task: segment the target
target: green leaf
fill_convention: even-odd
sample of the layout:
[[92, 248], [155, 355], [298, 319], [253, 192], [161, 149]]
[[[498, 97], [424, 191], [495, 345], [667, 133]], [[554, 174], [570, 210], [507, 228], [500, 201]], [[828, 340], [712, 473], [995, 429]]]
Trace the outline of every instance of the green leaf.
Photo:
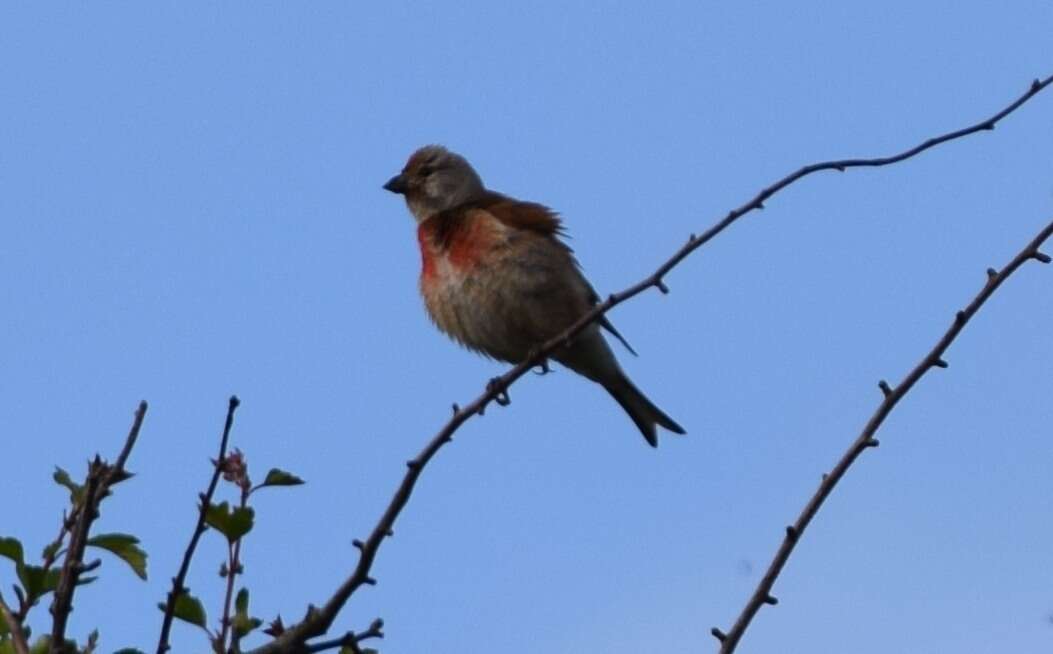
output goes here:
[[249, 602], [249, 593], [248, 589], [243, 587], [239, 591], [235, 599], [235, 608], [237, 613], [247, 613]]
[[57, 569], [45, 570], [42, 566], [22, 565], [17, 568], [17, 575], [22, 584], [30, 603], [34, 602], [40, 597], [56, 589], [62, 572]]
[[236, 541], [249, 532], [253, 528], [254, 510], [250, 507], [235, 507], [232, 511], [226, 501], [218, 505], [210, 504], [206, 512], [206, 523], [224, 534], [230, 543]]
[[[188, 593], [183, 593], [178, 596], [175, 602], [173, 616], [179, 619], [198, 626], [207, 632], [207, 620], [204, 608], [200, 600]], [[166, 609], [166, 603], [159, 603], [158, 606], [163, 613]]]
[[87, 541], [87, 545], [97, 547], [108, 551], [125, 561], [142, 581], [147, 579], [146, 561], [147, 553], [137, 546], [140, 541], [134, 536], [120, 533], [99, 534]]
[[5, 637], [0, 637], [0, 654], [16, 654], [14, 647], [10, 640]]
[[56, 483], [68, 489], [70, 493], [71, 503], [75, 505], [79, 504], [84, 492], [84, 487], [74, 482], [67, 471], [57, 465], [52, 477]]
[[24, 553], [22, 545], [17, 539], [9, 537], [0, 538], [0, 556], [8, 558], [15, 562], [18, 567], [24, 564]]
[[256, 489], [271, 486], [292, 486], [304, 484], [304, 480], [295, 475], [283, 470], [276, 468], [272, 468], [267, 474], [263, 482], [255, 487]]
[[249, 592], [247, 588], [241, 588], [238, 593], [235, 600], [235, 606], [236, 612], [231, 622], [236, 638], [242, 638], [263, 624], [261, 619], [252, 617], [248, 615], [249, 601]]

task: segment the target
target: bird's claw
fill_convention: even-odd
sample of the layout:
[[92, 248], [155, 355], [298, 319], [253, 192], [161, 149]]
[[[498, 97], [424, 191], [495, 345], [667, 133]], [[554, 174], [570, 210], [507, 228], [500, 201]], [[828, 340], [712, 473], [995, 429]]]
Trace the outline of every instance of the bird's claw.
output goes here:
[[487, 385], [487, 392], [493, 394], [493, 400], [500, 406], [508, 406], [511, 401], [506, 388], [501, 388], [502, 384], [502, 381], [500, 377], [495, 377], [490, 380]]
[[[534, 367], [540, 369], [533, 372], [536, 374], [542, 376], [553, 372], [549, 365], [548, 357], [542, 357]], [[532, 361], [538, 358], [540, 350], [533, 350], [528, 356], [528, 361]]]

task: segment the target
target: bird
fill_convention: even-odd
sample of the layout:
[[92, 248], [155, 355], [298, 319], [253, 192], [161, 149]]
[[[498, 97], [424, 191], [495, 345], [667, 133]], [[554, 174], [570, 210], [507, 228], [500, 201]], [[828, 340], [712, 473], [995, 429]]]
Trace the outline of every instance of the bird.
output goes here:
[[[402, 196], [415, 221], [422, 262], [419, 285], [429, 317], [440, 330], [465, 347], [493, 359], [516, 364], [531, 358], [540, 346], [572, 325], [599, 302], [599, 296], [584, 276], [571, 248], [561, 239], [567, 236], [560, 215], [542, 204], [519, 200], [486, 188], [480, 176], [464, 157], [440, 145], [426, 145], [412, 153], [402, 170], [383, 185], [383, 189]], [[687, 432], [643, 394], [624, 372], [601, 331], [601, 327], [636, 355], [630, 345], [604, 315], [551, 354], [552, 359], [601, 386], [619, 403], [651, 446], [657, 447], [657, 426], [681, 435]]]

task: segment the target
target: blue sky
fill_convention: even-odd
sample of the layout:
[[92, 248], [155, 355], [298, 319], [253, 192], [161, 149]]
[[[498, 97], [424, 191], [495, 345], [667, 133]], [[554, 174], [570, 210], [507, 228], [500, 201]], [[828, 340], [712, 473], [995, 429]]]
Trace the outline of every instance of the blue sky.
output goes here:
[[[303, 476], [308, 485], [258, 497], [256, 529], [243, 549], [255, 613], [292, 619], [326, 598], [357, 560], [350, 539], [367, 535], [412, 457], [448, 416], [450, 402], [467, 402], [503, 367], [460, 350], [431, 327], [416, 291], [419, 261], [411, 219], [399, 199], [379, 189], [416, 146], [438, 141], [468, 156], [491, 188], [561, 210], [585, 271], [602, 294], [639, 280], [684, 241], [791, 169], [826, 158], [885, 154], [986, 117], [1053, 70], [1049, 44], [1053, 7], [1046, 2], [985, 3], [609, 3], [318, 3], [3, 5], [0, 118], [0, 424], [3, 430], [3, 534], [18, 536], [35, 552], [53, 535], [66, 494], [48, 479], [55, 463], [78, 473], [95, 450], [114, 457], [140, 398], [152, 404], [130, 468], [139, 474], [106, 503], [99, 530], [136, 532], [150, 554], [148, 583], [106, 559], [100, 581], [79, 591], [70, 631], [81, 639], [97, 625], [104, 650], [155, 645], [161, 600], [189, 536], [230, 393], [243, 399], [233, 436], [257, 477], [276, 465]], [[648, 293], [610, 316], [642, 356], [621, 358], [635, 381], [690, 432], [650, 449], [607, 394], [565, 371], [516, 384], [511, 405], [468, 423], [428, 470], [373, 570], [380, 583], [354, 597], [336, 627], [362, 629], [378, 615], [387, 623], [383, 652], [698, 652], [716, 648], [708, 629], [729, 626], [770, 559], [782, 532], [880, 400], [877, 379], [900, 379], [983, 283], [985, 267], [1002, 265], [1053, 216], [1053, 97], [1047, 91], [997, 128], [894, 167], [813, 177], [786, 191], [701, 250], [669, 276], [670, 296]], [[831, 653], [1048, 651], [1053, 638], [1052, 340], [1053, 269], [1028, 264], [996, 295], [948, 353], [949, 370], [933, 372], [910, 394], [816, 520], [774, 590], [781, 604], [763, 610], [738, 651]], [[189, 581], [215, 621], [221, 600], [219, 538], [207, 534]], [[201, 634], [177, 624], [175, 652], [207, 650]]]

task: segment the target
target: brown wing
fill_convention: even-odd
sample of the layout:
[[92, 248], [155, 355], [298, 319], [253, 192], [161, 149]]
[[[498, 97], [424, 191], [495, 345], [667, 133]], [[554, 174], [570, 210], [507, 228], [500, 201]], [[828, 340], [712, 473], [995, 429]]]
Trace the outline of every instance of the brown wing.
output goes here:
[[[555, 237], [567, 237], [566, 232], [557, 213], [546, 206], [536, 203], [520, 201], [492, 191], [487, 191], [485, 196], [479, 202], [477, 206], [486, 210], [506, 225], [534, 232], [551, 237], [569, 252], [573, 252], [570, 247]], [[633, 355], [637, 354], [624, 337], [620, 334], [607, 317], [603, 315], [598, 322], [605, 329], [617, 339]], [[590, 284], [589, 289], [590, 295], [589, 300], [591, 304], [596, 304], [601, 300]]]
[[484, 197], [473, 204], [489, 212], [501, 222], [508, 226], [531, 231], [550, 236], [566, 236], [561, 220], [556, 212], [543, 205], [535, 203], [520, 201], [492, 191], [486, 191]]

